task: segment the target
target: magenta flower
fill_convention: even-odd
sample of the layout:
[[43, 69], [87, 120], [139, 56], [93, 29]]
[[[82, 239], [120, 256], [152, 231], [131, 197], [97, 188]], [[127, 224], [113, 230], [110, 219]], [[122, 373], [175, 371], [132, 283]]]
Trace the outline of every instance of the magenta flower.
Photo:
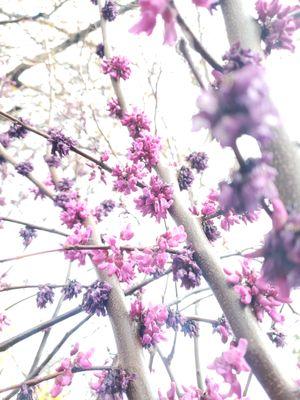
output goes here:
[[180, 244], [185, 242], [187, 238], [187, 235], [183, 226], [182, 225], [180, 226], [175, 226], [172, 231], [168, 231], [159, 237], [157, 241], [157, 246], [158, 244], [159, 249], [163, 251], [167, 249], [174, 248], [178, 247], [179, 245]]
[[181, 280], [181, 287], [185, 287], [187, 290], [196, 287], [200, 285], [202, 272], [198, 264], [194, 261], [192, 251], [186, 251], [179, 255], [174, 256], [172, 264], [173, 280], [176, 281]]
[[242, 68], [247, 65], [259, 65], [261, 61], [261, 57], [260, 57], [259, 53], [255, 52], [250, 49], [241, 48], [239, 41], [230, 47], [229, 51], [224, 54], [223, 59], [225, 62], [224, 68], [223, 66], [224, 73], [229, 73], [237, 70]]
[[[26, 128], [22, 125], [16, 122], [14, 122], [10, 127], [7, 133], [11, 139], [17, 138], [18, 139], [24, 139], [28, 132]], [[28, 121], [21, 118], [20, 117], [20, 121], [28, 125], [29, 123]]]
[[37, 237], [37, 230], [29, 226], [25, 226], [25, 227], [21, 229], [19, 233], [20, 235], [23, 239], [23, 245], [26, 247], [31, 243], [33, 239]]
[[194, 180], [194, 176], [192, 171], [189, 167], [183, 166], [179, 169], [177, 176], [177, 179], [180, 190], [187, 190], [191, 187]]
[[150, 180], [150, 186], [143, 189], [143, 195], [139, 196], [135, 201], [137, 209], [141, 211], [144, 216], [148, 214], [153, 217], [155, 217], [159, 223], [161, 219], [165, 219], [167, 216], [167, 211], [171, 206], [173, 202], [173, 190], [170, 185], [166, 184], [157, 176], [152, 176]]
[[104, 74], [109, 74], [113, 79], [117, 80], [121, 79], [125, 80], [129, 79], [131, 72], [131, 70], [129, 66], [130, 62], [129, 61], [126, 57], [119, 56], [115, 56], [110, 59], [105, 59], [102, 64], [102, 69]]
[[24, 161], [16, 165], [15, 168], [20, 175], [27, 176], [32, 172], [34, 168], [33, 167], [32, 163], [28, 161]]
[[292, 6], [293, 5], [285, 6], [279, 3], [279, 0], [265, 1], [267, 0], [258, 0], [256, 3], [256, 8], [258, 15], [258, 21], [261, 26], [261, 37], [265, 44], [265, 51], [268, 55], [274, 49], [286, 49], [294, 52], [295, 47], [293, 43], [293, 34], [300, 27], [296, 21], [295, 13], [300, 10], [299, 4]]
[[165, 324], [168, 317], [168, 313], [167, 308], [163, 305], [149, 306], [147, 309], [143, 306], [140, 300], [135, 300], [131, 305], [130, 315], [131, 319], [137, 321], [139, 324], [139, 332], [141, 343], [144, 347], [150, 347], [158, 343], [162, 340], [165, 340], [164, 333], [161, 327]]
[[56, 397], [60, 394], [65, 386], [67, 386], [71, 385], [73, 377], [72, 368], [73, 366], [71, 361], [69, 358], [65, 358], [61, 363], [61, 365], [55, 370], [61, 374], [59, 375], [55, 378], [54, 385], [50, 392], [51, 396], [55, 398]]
[[133, 109], [132, 114], [126, 113], [121, 120], [122, 125], [127, 127], [129, 131], [131, 137], [135, 139], [140, 137], [142, 132], [145, 131], [150, 131], [150, 122], [146, 115], [142, 112], [137, 110], [138, 109]]
[[68, 228], [73, 228], [75, 224], [80, 223], [78, 224], [82, 224], [87, 217], [88, 216], [88, 212], [86, 206], [86, 204], [81, 202], [74, 199], [67, 201], [64, 207], [65, 210], [61, 212], [60, 217], [62, 222], [65, 223]]
[[173, 11], [170, 6], [170, 0], [139, 0], [139, 4], [141, 9], [141, 20], [135, 25], [130, 29], [130, 32], [137, 34], [144, 32], [148, 35], [151, 35], [156, 24], [157, 16], [160, 14], [164, 22], [165, 29], [164, 38], [164, 43], [171, 45], [175, 42], [177, 37], [176, 33], [175, 24], [175, 16]]
[[162, 148], [160, 137], [148, 135], [143, 134], [135, 139], [132, 144], [132, 147], [129, 149], [128, 158], [135, 163], [139, 161], [143, 162], [146, 168], [150, 171], [158, 162], [159, 158], [159, 154]]
[[138, 187], [137, 186], [138, 181], [145, 177], [144, 164], [140, 162], [130, 165], [126, 164], [125, 168], [121, 168], [118, 164], [112, 171], [112, 176], [118, 178], [114, 182], [113, 189], [119, 192], [123, 193], [127, 195], [133, 192], [137, 191]]
[[[80, 225], [81, 224], [77, 224], [74, 226], [74, 230], [73, 234], [68, 237], [65, 243], [65, 246], [69, 246], [84, 245], [89, 243], [90, 238], [92, 234], [92, 228], [90, 227], [85, 228]], [[89, 251], [87, 250], [65, 250], [64, 254], [66, 259], [68, 259], [72, 261], [78, 260], [80, 266], [81, 265], [85, 265], [85, 261], [86, 257], [89, 253]]]
[[235, 271], [233, 272], [227, 269], [224, 269], [225, 274], [227, 275], [226, 279], [228, 283], [233, 285], [235, 292], [239, 295], [241, 303], [246, 305], [250, 305], [257, 319], [262, 323], [265, 311], [274, 322], [283, 322], [284, 318], [277, 310], [278, 307], [282, 305], [282, 301], [276, 288], [265, 282], [261, 279], [261, 274], [250, 268], [248, 260], [244, 260], [242, 266], [242, 271]]
[[108, 111], [110, 116], [116, 118], [121, 119], [123, 115], [123, 112], [119, 103], [118, 99], [114, 98], [113, 98], [109, 100], [108, 105]]
[[214, 362], [209, 368], [216, 370], [217, 373], [223, 377], [224, 381], [230, 385], [230, 390], [226, 397], [229, 397], [235, 394], [240, 398], [242, 393], [241, 392], [241, 386], [237, 379], [237, 375], [243, 371], [250, 371], [250, 367], [245, 360], [244, 357], [246, 353], [248, 343], [246, 339], [241, 338], [236, 346], [232, 345], [228, 351], [222, 353], [221, 357], [216, 358]]

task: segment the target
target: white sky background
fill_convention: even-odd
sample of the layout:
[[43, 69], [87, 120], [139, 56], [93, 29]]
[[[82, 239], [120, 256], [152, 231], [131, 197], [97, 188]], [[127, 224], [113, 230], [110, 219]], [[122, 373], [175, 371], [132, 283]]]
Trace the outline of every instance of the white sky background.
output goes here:
[[[123, 84], [127, 102], [140, 107], [152, 118], [154, 114], [154, 103], [147, 76], [154, 61], [156, 76], [160, 67], [162, 71], [158, 87], [158, 107], [157, 126], [158, 132], [164, 139], [171, 138], [171, 147], [174, 154], [179, 151], [181, 157], [196, 149], [206, 150], [210, 158], [210, 169], [202, 177], [203, 188], [196, 195], [199, 206], [211, 187], [216, 187], [218, 182], [226, 177], [235, 163], [230, 151], [220, 149], [218, 145], [210, 142], [205, 132], [191, 133], [191, 117], [196, 111], [195, 102], [199, 92], [189, 75], [188, 67], [174, 49], [162, 44], [162, 32], [160, 23], [151, 37], [135, 36], [128, 33], [128, 29], [137, 21], [139, 15], [136, 11], [124, 14], [108, 26], [110, 40], [116, 54], [126, 55], [133, 63], [131, 79]], [[125, 154], [128, 143], [128, 134], [122, 127], [114, 125], [105, 112], [107, 100], [112, 94], [109, 90], [109, 80], [100, 73], [97, 56], [90, 57], [91, 51], [86, 44], [83, 48], [79, 43], [48, 61], [61, 63], [51, 78], [53, 104], [49, 104], [49, 73], [43, 64], [31, 69], [22, 76], [22, 81], [45, 91], [46, 95], [36, 95], [36, 91], [14, 92], [11, 98], [3, 97], [0, 101], [1, 109], [8, 110], [17, 103], [24, 107], [20, 114], [43, 128], [47, 127], [50, 112], [51, 125], [63, 125], [69, 134], [80, 135], [80, 143], [87, 144], [87, 137], [98, 134], [92, 120], [86, 120], [86, 131], [77, 129], [73, 122], [66, 121], [62, 116], [66, 109], [64, 96], [59, 96], [60, 85], [57, 80], [62, 79], [74, 109], [73, 120], [79, 125], [82, 112], [89, 116], [89, 105], [95, 109], [102, 129], [109, 137], [114, 148], [118, 153]], [[293, 54], [286, 52], [274, 52], [266, 63], [267, 72], [274, 99], [279, 108], [285, 126], [293, 140], [299, 140], [298, 126], [299, 92], [300, 85], [299, 68], [300, 50]], [[0, 71], [0, 76], [15, 66], [25, 57], [30, 58], [52, 47], [66, 36], [41, 24], [14, 25], [1, 31], [1, 42], [14, 47], [13, 56], [8, 61], [5, 56]], [[14, 284], [31, 283], [63, 283], [68, 266], [61, 254], [50, 254], [0, 265], [0, 272], [11, 269], [7, 281]], [[83, 351], [95, 346], [95, 364], [102, 365], [114, 347], [108, 319], [94, 317], [67, 342], [55, 359], [68, 355], [72, 343], [79, 340]], [[15, 346], [0, 358], [0, 387], [20, 381], [27, 372], [41, 338], [40, 333]], [[264, 217], [253, 225], [235, 227], [214, 245], [217, 254], [225, 254], [251, 246], [257, 246], [270, 227], [269, 221]], [[53, 22], [70, 32], [74, 32], [87, 26], [98, 19], [98, 9], [88, 0], [69, 1], [53, 18]], [[59, 227], [58, 210], [52, 207], [49, 200], [33, 202], [31, 196], [16, 207], [7, 206], [2, 212], [6, 215], [50, 227]], [[1, 341], [51, 317], [55, 307], [50, 307], [43, 311], [37, 310], [34, 298], [18, 305], [6, 312], [12, 324], [0, 334]], [[136, 220], [129, 216], [122, 216], [117, 209], [101, 226], [101, 230], [117, 234], [129, 220], [137, 231], [135, 244], [152, 244], [157, 233], [164, 230], [163, 224], [159, 227], [147, 218], [147, 229], [142, 219]], [[202, 41], [218, 61], [227, 48], [222, 17], [217, 12], [213, 17], [203, 9], [200, 16]], [[179, 384], [195, 384], [192, 340], [179, 335], [177, 350], [171, 367]], [[200, 324], [200, 343], [201, 365], [208, 365], [224, 350], [219, 338], [211, 335], [211, 327]], [[21, 240], [18, 236], [19, 227], [6, 223], [0, 234], [0, 259], [24, 253]], [[42, 2], [30, 0], [10, 1], [0, 0], [0, 8], [22, 14], [34, 15], [38, 12], [50, 12], [55, 1]], [[88, 180], [86, 176], [79, 179], [80, 192], [85, 196], [87, 192], [92, 206], [111, 196], [104, 186], [96, 181], [92, 182], [92, 189], [88, 189]], [[73, 386], [62, 393], [65, 399], [89, 398], [88, 380], [82, 376], [87, 374], [76, 374]], [[21, 192], [27, 193], [31, 185], [19, 176], [9, 177], [9, 184], [4, 185], [2, 193], [17, 202]], [[37, 251], [58, 247], [64, 241], [62, 237], [40, 232], [38, 237], [25, 252]], [[74, 326], [84, 315], [79, 315], [53, 328], [45, 354], [57, 343], [67, 330]], [[96, 277], [90, 265], [78, 268], [75, 262], [71, 269], [71, 277], [85, 283], [92, 282]], [[21, 161], [32, 154], [31, 149], [44, 149], [45, 143], [31, 133], [25, 141], [28, 149], [18, 153]], [[199, 314], [204, 317], [218, 318], [221, 314], [214, 301], [208, 299], [200, 303]], [[186, 6], [186, 0], [176, 2], [196, 33], [198, 28], [196, 8]], [[1, 294], [1, 304], [2, 309], [36, 291], [29, 291]], [[166, 282], [164, 278], [150, 288], [144, 299], [158, 304], [161, 300], [160, 295]], [[156, 371], [152, 385], [168, 387], [168, 378], [157, 357], [154, 367]], [[292, 336], [298, 331], [297, 320], [287, 313], [287, 321], [283, 329], [290, 334], [289, 350], [297, 346]], [[46, 167], [41, 165], [42, 152], [34, 162], [37, 177], [44, 180], [47, 175]], [[249, 390], [250, 398], [262, 400], [266, 398], [254, 383]], [[99, 29], [88, 36], [88, 41], [96, 44], [101, 41]], [[70, 82], [66, 62], [75, 65], [75, 79]], [[175, 298], [174, 286], [169, 284], [166, 299], [166, 304]], [[239, 266], [239, 260], [232, 258], [223, 263], [228, 267]], [[64, 302], [61, 313], [78, 304]], [[66, 168], [65, 176], [72, 176], [74, 164]], [[193, 54], [195, 62], [204, 74], [199, 57]], [[167, 355], [172, 341], [161, 346]], [[85, 77], [85, 86], [76, 75], [76, 71]], [[193, 306], [185, 314], [194, 314]], [[45, 383], [43, 387], [50, 388], [53, 383]], [[39, 40], [40, 44], [36, 44], [30, 36]], [[281, 358], [286, 350], [277, 352]], [[134, 212], [132, 203], [128, 208]], [[85, 74], [87, 67], [91, 75]], [[80, 168], [88, 169], [83, 163]], [[194, 298], [188, 298], [187, 305]], [[101, 142], [101, 150], [106, 146]], [[24, 29], [29, 30], [25, 36]]]

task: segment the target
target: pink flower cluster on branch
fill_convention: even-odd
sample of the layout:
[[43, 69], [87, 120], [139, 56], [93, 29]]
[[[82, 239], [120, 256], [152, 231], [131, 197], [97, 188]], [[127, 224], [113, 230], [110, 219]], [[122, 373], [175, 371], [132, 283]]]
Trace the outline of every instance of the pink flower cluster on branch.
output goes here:
[[293, 40], [293, 35], [296, 30], [300, 28], [300, 24], [297, 24], [295, 13], [300, 10], [299, 4], [294, 6], [290, 5], [286, 6], [280, 4], [279, 0], [258, 0], [256, 3], [256, 8], [258, 15], [258, 21], [261, 27], [261, 37], [265, 44], [265, 53], [270, 54], [273, 49], [286, 49], [294, 52], [295, 47]]
[[[92, 228], [90, 227], [85, 228], [80, 225], [81, 224], [77, 224], [74, 226], [74, 230], [73, 234], [68, 237], [64, 245], [65, 246], [69, 246], [84, 245], [89, 243], [92, 233]], [[66, 259], [73, 261], [78, 260], [80, 266], [81, 265], [85, 265], [85, 261], [86, 257], [89, 253], [89, 251], [85, 250], [66, 250], [64, 253]]]
[[262, 280], [261, 274], [252, 269], [251, 268], [248, 260], [244, 260], [242, 264], [242, 271], [235, 271], [233, 272], [227, 269], [224, 269], [225, 274], [227, 275], [226, 279], [228, 283], [233, 285], [235, 291], [240, 297], [240, 302], [251, 307], [257, 319], [261, 322], [263, 319], [265, 311], [269, 315], [274, 322], [284, 322], [284, 316], [277, 311], [277, 308], [282, 305], [282, 301], [276, 288], [267, 283]]
[[56, 370], [56, 371], [60, 373], [55, 379], [54, 385], [50, 393], [53, 398], [57, 397], [63, 390], [64, 387], [71, 385], [73, 378], [74, 373], [71, 371], [75, 367], [88, 368], [92, 366], [90, 359], [93, 353], [93, 349], [85, 353], [79, 351], [79, 346], [77, 342], [70, 351], [70, 356], [74, 358], [64, 358], [60, 365]]
[[[151, 35], [154, 29], [157, 22], [157, 18], [159, 15], [162, 17], [164, 24], [164, 43], [170, 45], [174, 44], [177, 38], [176, 29], [175, 22], [176, 24], [176, 13], [175, 9], [171, 5], [171, 0], [139, 0], [139, 2], [141, 13], [141, 18], [139, 22], [130, 29], [130, 32], [137, 34], [144, 32], [148, 35]], [[198, 6], [210, 9], [216, 2], [216, 0], [193, 0], [193, 3]]]
[[151, 217], [155, 217], [159, 223], [161, 219], [165, 219], [167, 216], [167, 211], [171, 206], [173, 202], [173, 190], [171, 186], [165, 183], [157, 176], [153, 176], [150, 178], [150, 182], [149, 186], [143, 189], [143, 194], [136, 199], [135, 198], [136, 208], [141, 211], [143, 216], [150, 215]]
[[241, 386], [237, 378], [237, 375], [244, 371], [245, 372], [250, 371], [250, 367], [245, 360], [244, 357], [246, 353], [248, 343], [246, 339], [241, 338], [236, 345], [231, 344], [229, 351], [223, 352], [221, 357], [216, 358], [213, 364], [208, 368], [214, 369], [217, 373], [223, 377], [224, 381], [230, 385], [230, 389], [229, 392], [221, 397], [225, 399], [228, 398], [232, 399], [232, 396], [236, 395], [237, 399], [241, 399], [242, 393]]
[[121, 79], [126, 80], [130, 78], [131, 72], [130, 64], [129, 60], [125, 57], [119, 56], [113, 56], [113, 57], [109, 59], [105, 59], [102, 64], [102, 69], [104, 74], [109, 74], [112, 79], [119, 80]]
[[162, 328], [165, 324], [168, 316], [168, 312], [166, 306], [162, 305], [150, 306], [146, 309], [140, 300], [135, 300], [131, 305], [130, 316], [132, 320], [136, 321], [139, 325], [139, 333], [141, 344], [145, 347], [150, 347], [159, 343], [160, 341], [165, 340], [164, 332]]

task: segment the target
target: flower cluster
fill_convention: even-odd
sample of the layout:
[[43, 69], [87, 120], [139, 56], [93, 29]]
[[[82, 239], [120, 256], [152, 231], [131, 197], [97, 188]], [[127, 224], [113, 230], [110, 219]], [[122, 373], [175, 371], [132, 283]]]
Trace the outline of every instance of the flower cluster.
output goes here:
[[223, 315], [222, 317], [218, 319], [216, 324], [213, 324], [213, 328], [214, 332], [218, 332], [220, 334], [222, 342], [225, 343], [227, 342], [230, 334], [230, 328], [228, 323], [225, 317]]
[[25, 228], [22, 228], [19, 233], [20, 235], [23, 239], [23, 245], [26, 247], [31, 243], [33, 239], [37, 237], [37, 230], [29, 226], [25, 226]]
[[200, 285], [202, 272], [200, 268], [193, 258], [193, 253], [188, 250], [180, 254], [174, 256], [172, 264], [173, 277], [174, 281], [181, 280], [181, 286], [187, 289], [195, 288]]
[[68, 198], [69, 202], [68, 200], [64, 205], [64, 211], [61, 212], [60, 217], [61, 221], [69, 228], [73, 228], [77, 223], [82, 224], [87, 217], [88, 216], [88, 212], [86, 206], [86, 204], [81, 202], [74, 199], [70, 200]]
[[26, 162], [22, 162], [16, 165], [15, 167], [18, 173], [24, 176], [28, 176], [33, 170], [34, 169], [32, 163], [28, 161], [24, 161]]
[[107, 306], [110, 292], [112, 288], [107, 282], [104, 282], [97, 280], [87, 288], [86, 292], [83, 297], [82, 305], [82, 309], [89, 314], [94, 314], [95, 312], [98, 316], [102, 315], [105, 316], [107, 313]]
[[210, 242], [213, 242], [217, 240], [221, 235], [213, 220], [205, 220], [205, 219], [201, 221], [201, 224], [204, 232], [207, 238]]
[[277, 199], [273, 204], [274, 211], [272, 216], [273, 222], [273, 228], [266, 236], [263, 248], [255, 253], [255, 255], [264, 257], [262, 272], [265, 279], [272, 282], [278, 289], [281, 297], [288, 298], [291, 288], [300, 287], [300, 253], [299, 249], [300, 237], [300, 214], [294, 214], [288, 215], [282, 203]]
[[191, 187], [194, 180], [194, 176], [190, 168], [185, 166], [182, 166], [179, 170], [177, 176], [178, 184], [181, 191], [183, 190], [187, 190]]
[[58, 396], [62, 391], [65, 386], [71, 385], [73, 378], [74, 372], [73, 374], [73, 369], [77, 367], [82, 368], [88, 368], [92, 367], [92, 362], [91, 364], [90, 358], [93, 354], [93, 350], [89, 350], [89, 351], [85, 353], [83, 352], [79, 352], [79, 347], [78, 343], [72, 347], [70, 354], [71, 357], [76, 356], [72, 359], [68, 357], [63, 359], [60, 365], [56, 370], [60, 374], [55, 378], [54, 385], [50, 392], [51, 396], [54, 398]]
[[[170, 45], [174, 44], [177, 38], [175, 24], [176, 13], [175, 12], [170, 5], [171, 1], [169, 0], [139, 0], [139, 3], [141, 11], [141, 18], [139, 22], [130, 29], [130, 32], [137, 34], [144, 32], [148, 35], [151, 35], [155, 27], [157, 18], [160, 14], [164, 22], [164, 43]], [[206, 8], [211, 9], [215, 4], [217, 0], [192, 0], [195, 5]]]
[[71, 148], [75, 146], [76, 145], [76, 141], [71, 138], [64, 135], [60, 129], [52, 128], [48, 131], [49, 138], [47, 139], [52, 146], [51, 151], [52, 156], [53, 155], [57, 155], [62, 158], [63, 157], [68, 155]]
[[55, 296], [53, 289], [49, 286], [48, 285], [44, 285], [39, 287], [39, 291], [37, 294], [36, 301], [38, 309], [39, 308], [47, 308], [45, 307], [49, 304], [48, 303], [52, 304], [54, 300], [54, 296]]
[[[93, 253], [93, 261], [99, 270], [106, 270], [109, 276], [116, 275], [120, 282], [124, 282], [129, 283], [134, 279], [135, 275], [134, 268], [135, 264], [133, 258], [129, 255], [121, 250], [119, 246], [115, 237], [109, 237], [105, 238], [105, 243], [109, 246], [109, 250], [95, 250]], [[123, 235], [121, 234], [121, 240]]]
[[127, 113], [122, 117], [121, 121], [122, 125], [127, 127], [129, 131], [131, 137], [135, 139], [141, 136], [141, 134], [145, 131], [150, 131], [150, 122], [144, 112], [139, 111], [136, 109], [134, 109], [131, 114]]
[[[16, 138], [19, 139], [24, 139], [28, 132], [26, 128], [23, 125], [16, 122], [12, 124], [7, 132], [8, 136], [12, 139]], [[28, 121], [26, 121], [21, 118], [20, 117], [20, 121], [27, 125]]]
[[136, 205], [137, 209], [141, 211], [144, 216], [149, 214], [150, 216], [155, 217], [159, 223], [161, 219], [165, 219], [167, 215], [167, 211], [171, 206], [173, 202], [173, 190], [171, 186], [165, 183], [157, 176], [152, 176], [150, 180], [150, 186], [143, 189], [143, 194], [136, 199], [135, 200]]
[[79, 295], [82, 291], [82, 285], [78, 282], [75, 280], [70, 280], [62, 289], [62, 291], [61, 291], [63, 294], [64, 295], [63, 300], [70, 300]]
[[221, 209], [227, 212], [231, 209], [238, 213], [247, 212], [253, 212], [259, 208], [262, 200], [266, 198], [271, 200], [278, 197], [278, 192], [275, 184], [275, 180], [277, 173], [275, 169], [258, 159], [253, 159], [249, 158], [239, 170], [234, 172], [231, 183], [222, 182], [220, 185], [220, 195], [219, 200]]
[[[74, 230], [73, 234], [68, 237], [64, 245], [66, 247], [70, 246], [85, 245], [89, 243], [90, 238], [92, 234], [92, 227], [83, 228], [79, 223], [74, 226]], [[79, 265], [85, 265], [85, 260], [87, 255], [89, 254], [89, 250], [64, 250], [65, 258], [71, 261], [78, 260]]]
[[137, 185], [138, 181], [142, 179], [145, 175], [144, 164], [140, 162], [131, 165], [127, 164], [123, 169], [118, 164], [112, 171], [112, 176], [118, 178], [114, 182], [113, 189], [119, 192], [121, 192], [127, 195], [133, 192], [137, 191]]
[[278, 291], [272, 286], [261, 279], [261, 274], [250, 268], [248, 260], [244, 260], [242, 264], [242, 271], [236, 271], [232, 272], [228, 269], [224, 269], [226, 276], [227, 283], [234, 285], [234, 290], [240, 297], [241, 304], [250, 305], [257, 319], [261, 322], [265, 312], [269, 315], [274, 322], [283, 322], [284, 318], [277, 310], [278, 307], [282, 305], [282, 301], [279, 297]]
[[268, 55], [273, 49], [286, 49], [292, 51], [296, 48], [293, 43], [293, 34], [299, 27], [296, 21], [296, 18], [293, 14], [300, 10], [300, 5], [291, 6], [293, 5], [285, 6], [280, 4], [279, 0], [258, 0], [256, 3], [256, 8], [258, 15], [258, 21], [261, 26], [262, 31], [261, 35], [262, 39], [265, 43], [265, 51]]
[[223, 353], [220, 357], [216, 358], [214, 362], [209, 368], [214, 369], [217, 373], [223, 377], [224, 381], [230, 385], [229, 393], [225, 396], [226, 398], [234, 395], [235, 393], [240, 399], [242, 395], [241, 386], [237, 379], [237, 375], [243, 371], [250, 371], [250, 368], [244, 358], [247, 350], [248, 343], [246, 339], [241, 338], [236, 346], [232, 344], [229, 350]]
[[112, 368], [95, 373], [95, 375], [98, 379], [97, 382], [91, 382], [91, 389], [99, 396], [103, 396], [107, 400], [123, 400], [123, 396], [126, 392], [129, 384], [134, 380], [135, 376], [126, 372], [125, 370]]
[[146, 309], [140, 300], [135, 300], [131, 305], [130, 315], [131, 319], [139, 323], [139, 333], [141, 344], [145, 347], [150, 347], [156, 344], [165, 339], [162, 329], [162, 327], [166, 322], [168, 316], [168, 312], [166, 307], [162, 305], [150, 306]]
[[268, 94], [268, 90], [263, 78], [263, 70], [258, 66], [252, 65], [248, 65], [226, 76], [225, 75], [220, 86], [219, 90], [211, 89], [201, 95], [198, 99], [198, 105], [200, 112], [193, 117], [194, 130], [198, 130], [202, 127], [211, 128], [213, 136], [218, 140], [223, 147], [227, 146], [234, 147], [237, 138], [245, 134], [253, 136], [263, 148], [273, 137], [273, 133], [272, 129], [278, 124], [278, 118]]
[[128, 157], [131, 161], [135, 163], [139, 161], [143, 162], [146, 168], [150, 171], [158, 162], [159, 158], [159, 154], [162, 147], [160, 137], [143, 134], [135, 139], [132, 144], [131, 148], [129, 150]]
[[110, 116], [114, 118], [121, 119], [123, 115], [123, 112], [119, 102], [117, 98], [113, 98], [109, 100], [108, 105], [108, 111]]
[[116, 205], [114, 201], [110, 199], [106, 200], [104, 200], [99, 206], [95, 207], [95, 208], [92, 212], [92, 213], [98, 222], [102, 221], [103, 217], [107, 217], [108, 216], [110, 212], [112, 212]]
[[102, 64], [102, 69], [104, 74], [109, 74], [113, 79], [117, 80], [121, 79], [125, 80], [129, 79], [131, 72], [131, 70], [129, 66], [130, 62], [129, 61], [126, 57], [118, 56], [113, 56], [113, 57], [109, 59], [105, 59]]
[[115, 2], [111, 0], [106, 0], [105, 4], [101, 11], [102, 15], [104, 19], [111, 22], [112, 21], [116, 18], [117, 14], [117, 10]]
[[226, 74], [240, 69], [247, 65], [259, 65], [261, 61], [260, 54], [250, 49], [245, 49], [241, 47], [239, 41], [230, 47], [229, 51], [224, 54], [223, 59], [225, 62], [223, 69], [224, 73]]
[[186, 159], [190, 164], [191, 168], [196, 170], [197, 173], [201, 173], [202, 172], [207, 168], [208, 164], [208, 157], [206, 153], [204, 152], [193, 152], [186, 157]]

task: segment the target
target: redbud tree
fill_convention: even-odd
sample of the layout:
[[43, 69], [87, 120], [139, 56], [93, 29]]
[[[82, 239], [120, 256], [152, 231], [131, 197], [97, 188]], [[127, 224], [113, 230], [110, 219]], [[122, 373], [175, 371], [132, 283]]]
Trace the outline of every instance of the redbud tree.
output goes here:
[[183, 400], [264, 399], [285, 400], [300, 399], [295, 336], [297, 329], [297, 288], [300, 284], [300, 165], [297, 143], [291, 140], [275, 103], [268, 73], [286, 61], [292, 65], [296, 56], [297, 30], [300, 26], [300, 8], [297, 2], [274, 0], [141, 0], [135, 1], [93, 0], [53, 0], [45, 2], [11, 0], [2, 4], [0, 26], [2, 36], [0, 117], [1, 227], [0, 391], [2, 399], [75, 399]]

